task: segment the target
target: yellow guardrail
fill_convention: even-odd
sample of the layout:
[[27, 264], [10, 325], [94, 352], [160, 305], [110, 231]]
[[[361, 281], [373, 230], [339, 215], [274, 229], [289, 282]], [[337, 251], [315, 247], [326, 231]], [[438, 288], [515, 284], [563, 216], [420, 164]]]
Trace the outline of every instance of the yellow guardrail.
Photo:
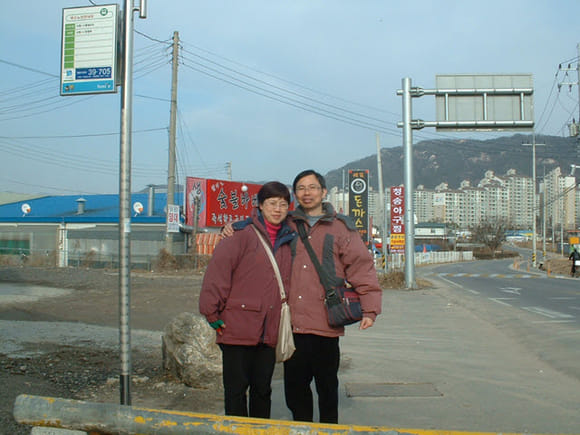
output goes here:
[[[491, 435], [491, 433], [408, 429], [398, 429], [376, 426], [342, 425], [237, 417], [143, 408], [105, 403], [96, 403], [67, 399], [27, 395], [19, 395], [15, 401], [13, 413], [16, 421], [21, 424], [107, 434], [144, 435], [216, 434], [222, 433], [246, 435], [255, 434], [263, 435], [272, 434], [290, 435], [351, 434], [374, 434], [405, 435], [409, 434], [424, 435]], [[516, 435], [503, 433], [495, 435]]]

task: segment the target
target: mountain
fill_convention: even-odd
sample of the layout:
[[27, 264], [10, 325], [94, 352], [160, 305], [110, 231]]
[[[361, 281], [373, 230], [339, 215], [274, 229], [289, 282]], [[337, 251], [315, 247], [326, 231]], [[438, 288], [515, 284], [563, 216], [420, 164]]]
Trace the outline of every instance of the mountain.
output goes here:
[[[532, 135], [515, 134], [509, 137], [501, 137], [488, 140], [456, 139], [426, 140], [413, 144], [413, 157], [414, 187], [422, 185], [427, 189], [431, 189], [443, 182], [448, 183], [450, 189], [459, 188], [461, 181], [468, 180], [475, 186], [483, 178], [486, 171], [491, 170], [498, 176], [502, 176], [510, 169], [515, 169], [518, 174], [532, 176], [532, 147], [521, 144], [532, 144]], [[580, 144], [577, 138], [552, 136], [536, 136], [536, 174], [538, 179], [542, 177], [545, 169], [546, 173], [559, 166], [564, 174], [569, 174], [571, 164], [580, 164]], [[402, 147], [382, 148], [381, 153], [383, 180], [386, 187], [403, 184], [404, 152]], [[376, 153], [359, 160], [351, 162], [340, 168], [328, 172], [325, 176], [328, 188], [336, 186], [342, 188], [343, 170], [348, 181], [348, 169], [369, 169], [370, 186], [377, 190], [378, 184]]]

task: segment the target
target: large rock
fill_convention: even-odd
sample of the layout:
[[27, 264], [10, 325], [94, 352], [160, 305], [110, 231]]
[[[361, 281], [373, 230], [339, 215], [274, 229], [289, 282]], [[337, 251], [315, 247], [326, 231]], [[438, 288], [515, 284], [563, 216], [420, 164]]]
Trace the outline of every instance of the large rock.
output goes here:
[[221, 351], [215, 343], [215, 330], [210, 327], [204, 317], [191, 313], [185, 312], [180, 314], [165, 326], [162, 341], [163, 363], [164, 369], [187, 385], [196, 388], [209, 388], [222, 386], [222, 366]]

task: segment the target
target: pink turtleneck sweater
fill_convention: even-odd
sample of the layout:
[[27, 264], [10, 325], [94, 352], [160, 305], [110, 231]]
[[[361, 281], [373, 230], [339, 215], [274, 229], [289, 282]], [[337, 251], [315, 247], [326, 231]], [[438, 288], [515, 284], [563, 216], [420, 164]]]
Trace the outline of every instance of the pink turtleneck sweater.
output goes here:
[[271, 223], [264, 219], [266, 227], [271, 243], [272, 246], [274, 246], [276, 238], [277, 233], [280, 229], [282, 225], [281, 224], [275, 225]]

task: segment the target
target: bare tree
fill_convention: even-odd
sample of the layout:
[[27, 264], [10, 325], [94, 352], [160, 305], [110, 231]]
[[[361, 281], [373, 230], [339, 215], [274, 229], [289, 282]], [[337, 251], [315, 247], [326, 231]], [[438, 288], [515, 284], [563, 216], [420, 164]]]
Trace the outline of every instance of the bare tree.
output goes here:
[[506, 240], [506, 232], [509, 228], [509, 223], [506, 219], [498, 218], [489, 218], [470, 228], [472, 234], [472, 240], [477, 243], [481, 243], [488, 247], [495, 258], [495, 251], [502, 245], [502, 242]]

